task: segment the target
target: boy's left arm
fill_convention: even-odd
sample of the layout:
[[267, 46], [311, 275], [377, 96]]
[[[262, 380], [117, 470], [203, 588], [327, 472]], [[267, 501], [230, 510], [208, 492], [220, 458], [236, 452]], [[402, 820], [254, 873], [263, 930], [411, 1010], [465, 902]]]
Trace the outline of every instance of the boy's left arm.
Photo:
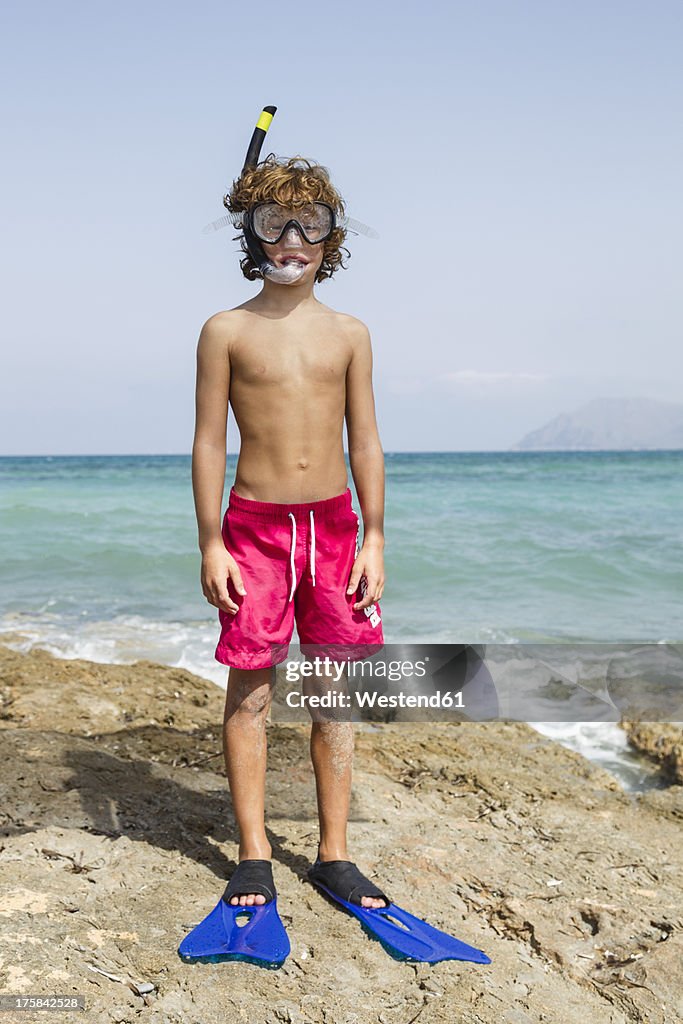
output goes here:
[[372, 381], [372, 351], [369, 331], [361, 321], [354, 320], [351, 333], [352, 353], [346, 375], [346, 406], [345, 411], [348, 439], [349, 462], [361, 509], [363, 521], [363, 544], [355, 560], [349, 580], [347, 593], [354, 593], [363, 574], [367, 581], [367, 590], [362, 600], [353, 604], [354, 610], [366, 608], [381, 598], [384, 587], [384, 500], [385, 478], [384, 457], [377, 428]]

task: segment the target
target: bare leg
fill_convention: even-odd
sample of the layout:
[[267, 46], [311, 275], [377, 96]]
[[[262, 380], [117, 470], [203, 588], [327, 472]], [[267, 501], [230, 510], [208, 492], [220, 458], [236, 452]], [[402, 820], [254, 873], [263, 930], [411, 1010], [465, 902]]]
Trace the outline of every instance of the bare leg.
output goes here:
[[[320, 830], [319, 856], [322, 861], [337, 860], [348, 860], [346, 833], [350, 803], [354, 746], [354, 723], [339, 721], [312, 721], [310, 751], [315, 774]], [[368, 907], [381, 907], [385, 905], [384, 900], [370, 897], [362, 897], [362, 905]]]
[[311, 726], [310, 749], [316, 780], [316, 788], [320, 829], [320, 856], [322, 860], [348, 859], [346, 834], [350, 800], [354, 741], [353, 726], [350, 722], [314, 721]]
[[[223, 726], [223, 752], [234, 812], [239, 832], [239, 861], [247, 859], [271, 859], [272, 849], [265, 832], [265, 781], [267, 757], [266, 720], [271, 701], [275, 676], [275, 669], [244, 670], [230, 667]], [[246, 906], [259, 905], [267, 902], [261, 893], [231, 897], [231, 904]]]

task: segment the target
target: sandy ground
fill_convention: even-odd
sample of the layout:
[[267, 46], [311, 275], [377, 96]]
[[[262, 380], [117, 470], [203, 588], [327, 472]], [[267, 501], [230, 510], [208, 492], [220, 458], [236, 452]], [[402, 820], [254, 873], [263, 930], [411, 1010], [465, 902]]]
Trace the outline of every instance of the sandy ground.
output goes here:
[[[304, 881], [317, 839], [315, 794], [306, 724], [269, 724], [268, 822], [280, 913], [291, 937], [292, 953], [282, 968], [272, 972], [247, 963], [185, 964], [176, 953], [181, 938], [215, 905], [235, 864], [237, 838], [221, 754], [222, 691], [190, 673], [145, 661], [125, 666], [61, 660], [37, 649], [24, 655], [0, 645], [2, 800], [0, 816], [0, 993], [84, 995], [87, 1020], [164, 1024], [232, 1022], [255, 1024], [454, 1024], [557, 1022], [564, 1024], [668, 1024], [683, 1019], [683, 785], [673, 769], [671, 786], [641, 794], [625, 794], [611, 775], [521, 723], [369, 724], [358, 730], [348, 849], [359, 865], [402, 906], [488, 953], [491, 965], [445, 962], [434, 966], [396, 962], [349, 917]], [[680, 728], [661, 743], [663, 760], [680, 766]], [[4, 1013], [0, 1020], [45, 1021], [48, 1014]], [[640, 730], [640, 743], [657, 753], [657, 737]]]

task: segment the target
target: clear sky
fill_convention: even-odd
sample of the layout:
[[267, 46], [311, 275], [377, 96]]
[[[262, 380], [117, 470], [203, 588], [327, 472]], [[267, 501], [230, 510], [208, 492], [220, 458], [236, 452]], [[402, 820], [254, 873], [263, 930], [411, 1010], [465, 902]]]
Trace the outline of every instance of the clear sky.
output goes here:
[[[4, 159], [0, 163], [3, 287], [0, 453], [189, 453], [193, 440], [195, 347], [201, 325], [213, 312], [240, 304], [259, 288], [242, 277], [232, 230], [203, 235], [202, 226], [224, 213], [221, 197], [240, 170], [256, 117], [266, 103], [279, 106], [262, 152], [308, 155], [328, 166], [353, 216], [378, 230], [379, 240], [351, 236], [349, 269], [317, 287], [320, 300], [365, 320], [373, 337], [375, 394], [384, 450], [503, 450], [547, 419], [600, 395], [683, 399], [681, 278], [683, 147], [681, 132], [683, 4], [664, 0], [566, 0], [400, 3], [287, 4], [165, 3], [15, 2], [5, 8], [1, 36]], [[235, 452], [239, 437], [231, 415], [228, 450]]]

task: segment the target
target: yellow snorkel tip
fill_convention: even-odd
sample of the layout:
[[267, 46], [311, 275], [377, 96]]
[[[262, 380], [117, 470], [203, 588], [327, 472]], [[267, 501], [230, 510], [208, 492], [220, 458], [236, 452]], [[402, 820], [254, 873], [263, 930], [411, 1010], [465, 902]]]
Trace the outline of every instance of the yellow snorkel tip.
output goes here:
[[277, 107], [268, 107], [264, 108], [256, 123], [256, 127], [266, 132], [270, 126]]
[[276, 106], [271, 105], [263, 108], [261, 113], [257, 121], [250, 141], [242, 171], [249, 167], [257, 165], [261, 149], [268, 129], [277, 110]]

